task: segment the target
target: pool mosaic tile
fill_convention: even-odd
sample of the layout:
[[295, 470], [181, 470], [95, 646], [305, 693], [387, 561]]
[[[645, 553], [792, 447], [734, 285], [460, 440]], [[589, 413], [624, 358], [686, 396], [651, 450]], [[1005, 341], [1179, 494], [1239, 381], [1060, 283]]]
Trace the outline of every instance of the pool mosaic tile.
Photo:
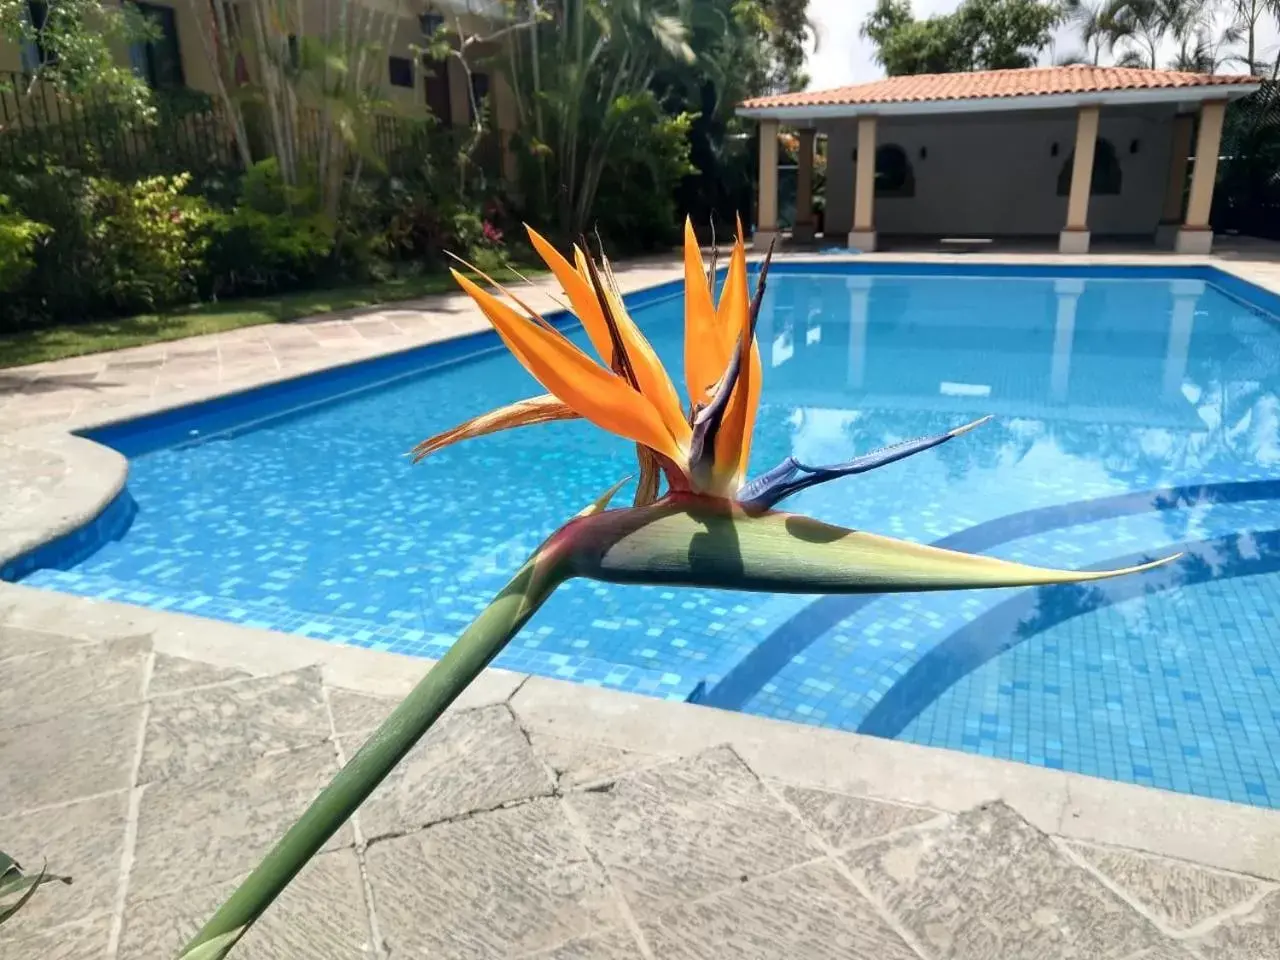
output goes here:
[[[1092, 518], [1087, 510], [1050, 521], [1037, 512], [1185, 484], [1264, 485], [1280, 477], [1280, 330], [1269, 315], [1195, 276], [1071, 270], [1069, 283], [1012, 272], [846, 276], [832, 265], [807, 273], [783, 266], [771, 282], [759, 324], [766, 379], [751, 463], [759, 471], [788, 456], [825, 463], [992, 413], [996, 420], [965, 438], [880, 471], [806, 491], [786, 506], [829, 521], [930, 543], [1026, 515], [1031, 526], [975, 548], [1044, 565], [1085, 566], [1174, 544], [1280, 529], [1280, 496], [1261, 490], [1249, 500], [1199, 497]], [[687, 698], [800, 722], [874, 733], [1267, 806], [1280, 804], [1280, 668], [1271, 636], [1280, 574], [1237, 576], [1224, 568], [1221, 577], [1135, 598], [1036, 627], [940, 690], [918, 686], [919, 672], [966, 631], [997, 625], [1021, 591], [863, 598], [812, 598], [571, 583], [554, 596], [501, 656], [500, 666], [675, 699]], [[428, 358], [399, 358], [384, 371], [395, 380], [324, 402], [302, 385], [237, 403], [253, 410], [252, 427], [237, 427], [235, 409], [205, 414], [194, 437], [175, 416], [142, 435], [116, 428], [107, 438], [131, 453], [132, 527], [68, 569], [39, 569], [25, 579], [31, 584], [412, 655], [437, 657], [548, 532], [634, 466], [631, 448], [581, 423], [554, 424], [469, 442], [412, 467], [403, 454], [426, 435], [539, 389], [509, 356], [490, 352], [437, 367]], [[679, 381], [682, 355], [680, 302], [657, 296], [634, 312]], [[348, 370], [339, 386], [350, 392], [360, 372]]]

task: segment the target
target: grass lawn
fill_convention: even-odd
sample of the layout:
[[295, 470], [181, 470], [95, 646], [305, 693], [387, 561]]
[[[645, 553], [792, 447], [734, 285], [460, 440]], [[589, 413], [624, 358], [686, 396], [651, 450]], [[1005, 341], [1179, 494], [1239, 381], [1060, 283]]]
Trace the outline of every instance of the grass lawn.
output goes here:
[[[16, 366], [229, 330], [249, 326], [286, 321], [322, 313], [411, 299], [458, 290], [451, 276], [442, 272], [351, 286], [231, 300], [179, 309], [171, 312], [47, 327], [0, 335], [0, 368]], [[526, 275], [545, 271], [520, 263], [515, 267]]]

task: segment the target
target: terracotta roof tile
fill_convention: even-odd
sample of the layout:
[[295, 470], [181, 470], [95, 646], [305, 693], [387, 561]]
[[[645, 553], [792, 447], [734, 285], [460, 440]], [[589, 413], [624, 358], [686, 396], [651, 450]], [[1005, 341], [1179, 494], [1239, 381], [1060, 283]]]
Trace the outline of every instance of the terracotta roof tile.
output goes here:
[[743, 108], [849, 105], [956, 100], [1102, 92], [1257, 83], [1257, 78], [1241, 75], [1202, 74], [1186, 72], [1113, 67], [1061, 66], [1055, 67], [898, 76], [859, 85], [750, 99], [742, 103]]

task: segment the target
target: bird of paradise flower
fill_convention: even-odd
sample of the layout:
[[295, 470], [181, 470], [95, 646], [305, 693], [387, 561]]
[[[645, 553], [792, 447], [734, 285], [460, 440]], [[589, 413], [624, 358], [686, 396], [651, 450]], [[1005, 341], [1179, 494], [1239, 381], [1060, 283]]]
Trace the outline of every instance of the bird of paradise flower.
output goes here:
[[579, 418], [635, 443], [639, 462], [638, 488], [631, 508], [607, 509], [625, 481], [620, 481], [549, 537], [375, 733], [187, 947], [183, 960], [225, 957], [246, 930], [562, 582], [575, 576], [620, 583], [681, 585], [778, 592], [851, 593], [1004, 587], [1090, 581], [1144, 571], [1176, 558], [1110, 571], [1053, 570], [951, 551], [842, 528], [774, 509], [782, 500], [810, 486], [884, 466], [959, 437], [987, 418], [828, 466], [809, 466], [789, 457], [749, 482], [746, 476], [763, 373], [755, 336], [773, 250], [763, 260], [754, 292], [750, 290], [745, 248], [740, 225], [720, 297], [714, 299], [715, 264], [706, 270], [691, 225], [686, 222], [684, 251], [686, 406], [647, 339], [629, 316], [608, 260], [593, 261], [581, 245], [572, 249], [572, 263], [531, 228], [528, 236], [563, 290], [601, 362], [595, 361], [513, 293], [473, 269], [508, 299], [496, 296], [455, 270], [454, 277], [480, 308], [513, 355], [550, 392], [479, 416], [417, 445], [415, 462], [452, 443], [508, 429]]

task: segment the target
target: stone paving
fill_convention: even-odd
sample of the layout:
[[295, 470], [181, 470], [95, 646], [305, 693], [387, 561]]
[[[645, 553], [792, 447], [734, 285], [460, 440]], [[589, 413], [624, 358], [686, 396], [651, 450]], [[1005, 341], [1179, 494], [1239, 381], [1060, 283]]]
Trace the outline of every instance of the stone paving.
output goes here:
[[[1001, 798], [942, 809], [810, 785], [813, 764], [798, 784], [776, 767], [790, 725], [612, 693], [611, 698], [667, 711], [667, 724], [633, 726], [634, 750], [603, 729], [619, 711], [596, 707], [597, 729], [559, 705], [579, 687], [491, 671], [415, 750], [246, 938], [236, 954], [250, 960], [406, 957], [595, 960], [754, 958], [761, 960], [1274, 960], [1280, 953], [1280, 862], [1269, 879], [1048, 833]], [[332, 680], [350, 672], [316, 663], [267, 675], [175, 655], [126, 614], [119, 621], [70, 630], [0, 624], [0, 846], [32, 866], [43, 862], [76, 878], [70, 887], [46, 887], [0, 935], [4, 960], [148, 960], [172, 956], [396, 702]], [[732, 718], [721, 742], [688, 731], [717, 718]], [[823, 746], [831, 766], [860, 777], [865, 765]], [[864, 739], [839, 734], [826, 745]]]
[[[345, 363], [349, 363], [488, 328], [488, 324], [466, 295], [459, 292], [373, 308], [364, 308], [286, 323], [258, 325], [224, 332], [5, 369], [0, 356], [0, 433], [44, 425], [101, 422], [132, 413], [143, 405], [150, 409], [184, 404], [202, 398]], [[679, 261], [668, 257], [626, 262], [615, 267], [621, 290], [627, 292], [681, 277]], [[536, 310], [556, 310], [563, 298], [548, 276], [533, 277], [532, 289], [511, 283]]]

